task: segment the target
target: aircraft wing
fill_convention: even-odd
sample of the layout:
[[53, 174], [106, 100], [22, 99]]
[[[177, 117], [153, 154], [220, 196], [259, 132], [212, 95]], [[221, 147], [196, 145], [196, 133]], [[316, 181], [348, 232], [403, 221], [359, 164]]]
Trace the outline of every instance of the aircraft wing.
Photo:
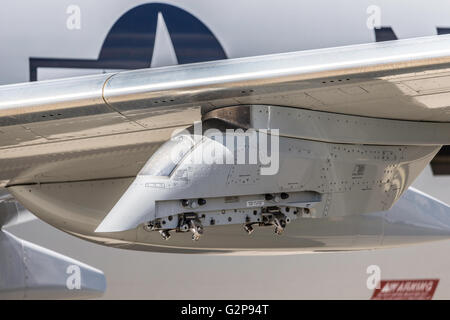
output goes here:
[[[138, 174], [148, 160], [171, 136], [174, 130], [185, 128], [200, 120], [219, 119], [240, 128], [280, 128], [280, 135], [287, 139], [284, 145], [300, 143], [299, 154], [292, 154], [292, 148], [284, 149], [283, 170], [277, 178], [280, 183], [274, 189], [292, 188], [299, 166], [292, 161], [300, 157], [311, 170], [302, 172], [295, 184], [308, 175], [307, 184], [298, 185], [297, 203], [322, 203], [321, 218], [332, 212], [342, 214], [382, 211], [389, 209], [443, 145], [450, 144], [450, 35], [428, 37], [192, 64], [4, 86], [0, 88], [0, 186], [5, 187], [32, 212], [63, 228], [76, 225], [71, 232], [81, 234], [87, 230], [92, 240], [101, 241], [94, 232], [101, 221], [105, 221], [97, 231], [108, 232], [126, 232], [144, 222], [157, 218], [158, 201], [170, 199], [161, 189], [151, 208], [142, 206], [139, 200], [147, 197], [147, 190], [135, 190], [133, 186], [166, 186]], [[240, 175], [226, 183], [237, 187], [221, 186], [206, 179], [204, 172], [196, 176], [212, 197], [248, 195], [247, 205], [256, 203], [252, 197], [263, 196], [274, 179], [243, 191]], [[192, 199], [199, 188], [189, 188], [182, 194], [171, 194], [171, 201], [192, 193]], [[91, 209], [75, 201], [77, 196], [90, 199]], [[114, 183], [118, 186], [100, 197], [101, 191]], [[90, 183], [72, 192], [76, 182]], [[214, 181], [237, 173], [233, 170]], [[141, 182], [131, 183], [137, 175]], [[210, 174], [222, 174], [218, 169]]]
[[[32, 166], [47, 160], [50, 153], [55, 159], [83, 156], [105, 150], [112, 152], [117, 149], [147, 145], [152, 142], [159, 143], [167, 138], [168, 134], [164, 129], [190, 125], [208, 110], [225, 106], [253, 104], [280, 105], [328, 112], [379, 118], [439, 122], [450, 122], [450, 36], [437, 36], [262, 56], [141, 70], [49, 81], [0, 86], [0, 185], [61, 180], [78, 180], [116, 176], [131, 176], [137, 172], [139, 166], [117, 168], [114, 173], [105, 168], [94, 173], [68, 173], [64, 176], [43, 176], [33, 171]], [[448, 144], [447, 136], [436, 139], [435, 144]]]

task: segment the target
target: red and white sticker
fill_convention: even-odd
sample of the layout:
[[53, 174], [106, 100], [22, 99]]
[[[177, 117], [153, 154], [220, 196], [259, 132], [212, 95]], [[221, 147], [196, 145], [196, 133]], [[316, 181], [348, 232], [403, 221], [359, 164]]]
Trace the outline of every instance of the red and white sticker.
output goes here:
[[381, 280], [380, 283], [379, 288], [376, 288], [371, 298], [373, 300], [431, 300], [439, 282], [439, 279], [415, 279], [413, 280]]

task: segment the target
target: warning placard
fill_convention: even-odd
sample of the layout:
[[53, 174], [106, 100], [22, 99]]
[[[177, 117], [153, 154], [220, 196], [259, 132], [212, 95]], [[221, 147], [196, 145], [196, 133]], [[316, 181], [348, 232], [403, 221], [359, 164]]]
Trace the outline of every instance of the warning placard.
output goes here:
[[379, 288], [376, 288], [371, 298], [373, 300], [431, 300], [438, 285], [439, 279], [415, 279], [411, 280], [381, 280], [380, 283]]

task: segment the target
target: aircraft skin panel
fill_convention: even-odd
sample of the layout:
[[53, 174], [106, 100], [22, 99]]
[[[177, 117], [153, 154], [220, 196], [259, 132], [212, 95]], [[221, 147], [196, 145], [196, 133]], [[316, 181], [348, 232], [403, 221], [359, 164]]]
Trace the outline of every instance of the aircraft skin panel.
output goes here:
[[[178, 106], [195, 105], [219, 107], [214, 101], [233, 99], [238, 104], [260, 101], [275, 95], [278, 105], [286, 105], [283, 100], [293, 94], [297, 96], [303, 94], [310, 96], [315, 103], [304, 106], [302, 98], [299, 105], [290, 106], [340, 113], [374, 117], [407, 120], [449, 122], [448, 109], [441, 99], [447, 92], [448, 73], [450, 69], [450, 35], [438, 36], [298, 52], [272, 55], [121, 72], [113, 74], [45, 81], [34, 83], [9, 85], [0, 87], [0, 123], [2, 127], [52, 121], [101, 114], [114, 114], [112, 118], [120, 118], [130, 126], [121, 129], [121, 131], [140, 129], [137, 110], [156, 108], [171, 111]], [[370, 106], [387, 98], [394, 99], [397, 107], [393, 109], [380, 103], [377, 108]], [[411, 80], [422, 80], [421, 87], [411, 85]], [[130, 111], [136, 117], [129, 119], [127, 115]], [[49, 140], [49, 132], [40, 134]], [[353, 109], [355, 104], [359, 105], [359, 111]], [[427, 91], [419, 90], [424, 86], [428, 86]], [[39, 135], [39, 129], [31, 129]], [[345, 108], [350, 102], [351, 108]], [[92, 126], [99, 124], [93, 121]]]
[[100, 136], [93, 138], [73, 139], [29, 146], [23, 146], [12, 149], [2, 150], [0, 158], [0, 175], [2, 179], [0, 186], [40, 182], [45, 183], [64, 181], [84, 181], [88, 180], [117, 178], [134, 176], [148, 159], [162, 143], [169, 139], [173, 131], [177, 129], [182, 130], [184, 127], [173, 126], [168, 128], [142, 131], [112, 135]]
[[[222, 105], [213, 102], [217, 99], [234, 99], [239, 104], [263, 103], [266, 99], [277, 100], [277, 105], [287, 105], [331, 112], [383, 118], [393, 118], [407, 120], [448, 121], [448, 116], [444, 116], [446, 108], [435, 103], [428, 106], [423, 101], [417, 102], [414, 97], [420, 96], [419, 92], [404, 87], [402, 83], [403, 79], [423, 79], [432, 85], [436, 77], [448, 72], [448, 53], [446, 53], [446, 39], [437, 37], [427, 37], [412, 39], [314, 50], [211, 62], [201, 64], [123, 72], [112, 76], [105, 85], [104, 93], [105, 101], [125, 114], [129, 110], [149, 107], [156, 103], [162, 103], [168, 106], [183, 102], [196, 102], [211, 103], [215, 108]], [[295, 104], [295, 98], [290, 100], [292, 105], [283, 102], [292, 95], [299, 96], [302, 94], [307, 95], [311, 101], [305, 105], [305, 99], [301, 99]], [[384, 104], [386, 98], [395, 98], [395, 108]], [[444, 76], [439, 78], [443, 81], [447, 81]], [[345, 107], [350, 103], [351, 108]]]

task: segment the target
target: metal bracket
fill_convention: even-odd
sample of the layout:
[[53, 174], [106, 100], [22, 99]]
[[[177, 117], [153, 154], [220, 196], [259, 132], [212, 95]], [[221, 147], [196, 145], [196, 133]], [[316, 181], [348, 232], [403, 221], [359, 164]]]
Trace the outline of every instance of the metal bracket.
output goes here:
[[193, 213], [187, 213], [189, 214], [184, 214], [180, 221], [179, 227], [179, 231], [184, 232], [191, 231], [193, 235], [192, 236], [192, 240], [197, 241], [198, 241], [201, 236], [203, 233], [203, 229], [204, 229], [199, 219], [198, 218], [197, 214]]

